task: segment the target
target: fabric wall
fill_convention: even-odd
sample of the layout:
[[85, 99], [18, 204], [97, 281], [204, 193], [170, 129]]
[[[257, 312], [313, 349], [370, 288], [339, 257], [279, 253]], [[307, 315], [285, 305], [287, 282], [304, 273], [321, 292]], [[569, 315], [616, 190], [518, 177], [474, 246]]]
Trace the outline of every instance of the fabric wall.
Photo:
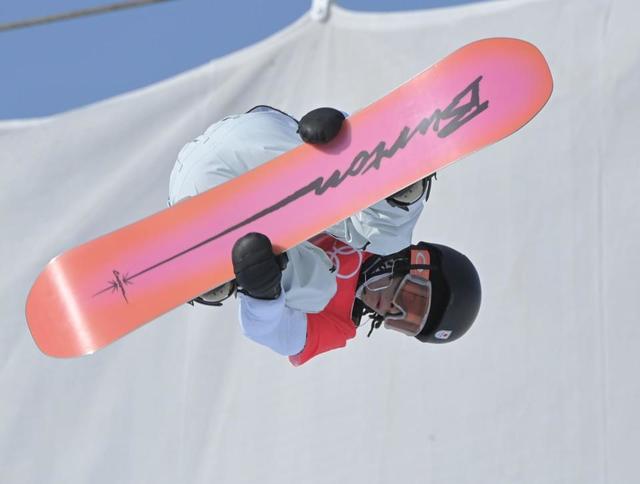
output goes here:
[[[392, 483], [637, 483], [636, 453], [640, 443], [639, 325], [637, 311], [640, 258], [639, 138], [635, 132], [640, 106], [634, 94], [640, 82], [640, 39], [638, 6], [631, 0], [515, 0], [394, 14], [356, 13], [334, 6], [326, 23], [305, 17], [265, 41], [159, 84], [47, 119], [0, 122], [0, 249], [4, 255], [0, 279], [0, 482], [5, 483]], [[299, 116], [318, 105], [332, 105], [352, 113], [457, 48], [478, 38], [514, 36], [536, 43], [549, 60], [555, 80], [555, 93], [541, 114], [515, 135], [442, 171], [414, 237], [458, 247], [477, 264], [483, 283], [483, 306], [477, 323], [464, 338], [450, 345], [428, 346], [399, 334], [379, 331], [367, 339], [363, 329], [347, 349], [327, 354], [300, 368], [243, 338], [236, 322], [236, 303], [217, 309], [184, 306], [90, 357], [60, 361], [40, 354], [30, 337], [23, 314], [28, 289], [40, 270], [53, 255], [165, 207], [169, 174], [179, 148], [221, 117], [267, 103]]]

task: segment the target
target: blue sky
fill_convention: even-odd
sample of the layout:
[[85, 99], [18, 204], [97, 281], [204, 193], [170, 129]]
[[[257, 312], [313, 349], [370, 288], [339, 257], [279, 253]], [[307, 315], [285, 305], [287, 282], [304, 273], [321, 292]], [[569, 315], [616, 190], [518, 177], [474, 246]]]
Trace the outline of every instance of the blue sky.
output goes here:
[[[311, 7], [311, 0], [175, 0], [167, 3], [12, 31], [0, 32], [0, 54], [2, 73], [0, 77], [0, 119], [15, 119], [49, 115], [103, 99], [162, 80], [265, 38], [299, 18]], [[4, 23], [94, 6], [111, 4], [121, 0], [21, 0], [1, 2], [0, 7], [0, 23]], [[422, 9], [469, 3], [474, 0], [337, 0], [338, 5], [352, 10], [383, 11]]]

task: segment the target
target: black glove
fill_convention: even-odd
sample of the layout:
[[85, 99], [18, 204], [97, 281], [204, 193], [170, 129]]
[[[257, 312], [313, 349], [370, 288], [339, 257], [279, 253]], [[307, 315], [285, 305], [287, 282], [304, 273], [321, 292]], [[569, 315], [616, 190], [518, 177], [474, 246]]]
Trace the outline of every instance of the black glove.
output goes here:
[[268, 300], [277, 299], [281, 293], [281, 284], [282, 272], [286, 266], [287, 257], [284, 253], [278, 256], [274, 255], [271, 242], [266, 235], [254, 232], [241, 237], [234, 245], [232, 251], [232, 261], [237, 283], [243, 292], [254, 298]]
[[339, 132], [346, 117], [339, 111], [333, 108], [323, 107], [311, 111], [304, 116], [299, 122], [298, 133], [304, 142], [312, 144], [324, 144], [334, 139]]

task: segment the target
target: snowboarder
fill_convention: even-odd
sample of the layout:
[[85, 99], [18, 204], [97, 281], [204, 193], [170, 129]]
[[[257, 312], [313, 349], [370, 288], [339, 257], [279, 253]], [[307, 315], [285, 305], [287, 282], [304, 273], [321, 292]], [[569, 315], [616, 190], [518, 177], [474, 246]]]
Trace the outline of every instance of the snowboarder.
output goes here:
[[[422, 242], [411, 246], [412, 232], [430, 192], [432, 177], [427, 177], [331, 227], [326, 232], [279, 255], [275, 255], [268, 236], [254, 232], [241, 237], [233, 247], [232, 258], [236, 279], [196, 298], [195, 302], [216, 306], [236, 293], [240, 301], [240, 323], [245, 336], [289, 358], [294, 365], [302, 364], [320, 353], [346, 345], [347, 340], [353, 338], [363, 316], [371, 318], [371, 330], [382, 325], [415, 337], [421, 341], [438, 343], [452, 341], [463, 335], [474, 321], [480, 306], [481, 293], [479, 277], [472, 263], [464, 255], [446, 246]], [[284, 112], [267, 106], [259, 106], [246, 113], [227, 117], [211, 126], [200, 136], [183, 147], [179, 154], [170, 179], [170, 205], [227, 181], [270, 160], [302, 143], [323, 144], [332, 140], [340, 130], [346, 115], [332, 108], [319, 108], [305, 115], [299, 122]]]

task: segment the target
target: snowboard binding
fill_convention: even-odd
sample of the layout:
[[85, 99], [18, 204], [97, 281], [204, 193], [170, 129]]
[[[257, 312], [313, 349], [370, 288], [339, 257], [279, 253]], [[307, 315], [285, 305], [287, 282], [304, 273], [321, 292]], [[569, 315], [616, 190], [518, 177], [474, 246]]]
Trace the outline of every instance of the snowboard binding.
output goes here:
[[424, 197], [425, 203], [429, 198], [433, 179], [437, 179], [437, 174], [433, 172], [433, 174], [414, 183], [394, 194], [386, 199], [387, 203], [393, 207], [401, 208], [407, 212], [409, 206], [416, 203]]

